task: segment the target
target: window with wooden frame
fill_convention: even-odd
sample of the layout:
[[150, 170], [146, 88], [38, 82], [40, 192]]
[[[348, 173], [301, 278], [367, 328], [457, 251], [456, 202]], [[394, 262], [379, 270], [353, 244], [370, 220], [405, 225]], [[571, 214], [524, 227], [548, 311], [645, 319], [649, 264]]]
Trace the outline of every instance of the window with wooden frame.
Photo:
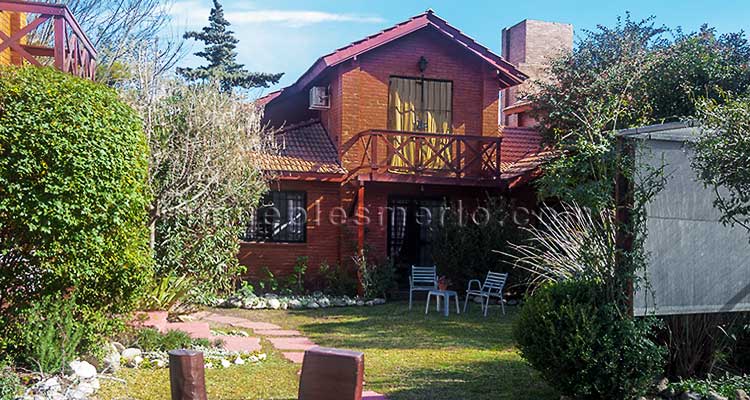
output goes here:
[[419, 78], [391, 77], [389, 85], [389, 129], [404, 131], [416, 131], [432, 133], [450, 133], [452, 129], [452, 82], [448, 81], [425, 79]]
[[307, 221], [306, 202], [306, 193], [297, 191], [270, 191], [264, 197], [259, 208], [255, 211], [247, 228], [243, 239], [247, 241], [287, 243], [304, 243], [306, 239], [306, 225]]
[[[389, 129], [398, 131], [449, 134], [452, 130], [452, 82], [419, 78], [391, 77], [389, 84]], [[425, 168], [436, 170], [444, 169], [454, 158], [450, 148], [444, 145], [449, 143], [444, 139], [433, 138], [423, 141], [413, 136], [405, 135], [393, 137], [393, 146], [399, 150], [390, 158], [389, 163], [392, 168], [392, 172], [402, 172], [404, 168], [418, 165]], [[421, 164], [418, 160], [433, 160], [427, 163]]]

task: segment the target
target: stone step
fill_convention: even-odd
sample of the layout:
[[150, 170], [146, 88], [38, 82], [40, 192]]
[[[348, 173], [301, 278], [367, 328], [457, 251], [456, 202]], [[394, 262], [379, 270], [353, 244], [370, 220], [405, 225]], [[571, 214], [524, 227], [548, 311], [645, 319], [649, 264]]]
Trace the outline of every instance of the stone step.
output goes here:
[[304, 357], [304, 353], [302, 352], [282, 352], [282, 355], [288, 360], [296, 364], [302, 364]]
[[385, 396], [376, 392], [372, 391], [363, 391], [362, 396], [362, 400], [387, 400], [389, 399]]
[[226, 350], [240, 352], [255, 352], [261, 350], [260, 338], [256, 337], [235, 336], [223, 335], [219, 335], [212, 338], [224, 341], [224, 347]]
[[212, 337], [210, 330], [209, 324], [204, 322], [182, 322], [178, 323], [169, 323], [159, 326], [159, 330], [163, 333], [165, 333], [170, 330], [179, 330], [188, 333], [192, 338], [196, 338], [211, 339]]
[[263, 322], [255, 322], [247, 320], [244, 320], [229, 324], [234, 327], [256, 330], [279, 330], [282, 328], [275, 324]]
[[296, 330], [285, 330], [275, 329], [265, 330], [259, 329], [254, 331], [254, 333], [259, 335], [266, 336], [303, 336], [300, 332]]
[[308, 349], [316, 346], [317, 345], [305, 337], [269, 337], [268, 339], [276, 349], [281, 350], [291, 350], [304, 351]]

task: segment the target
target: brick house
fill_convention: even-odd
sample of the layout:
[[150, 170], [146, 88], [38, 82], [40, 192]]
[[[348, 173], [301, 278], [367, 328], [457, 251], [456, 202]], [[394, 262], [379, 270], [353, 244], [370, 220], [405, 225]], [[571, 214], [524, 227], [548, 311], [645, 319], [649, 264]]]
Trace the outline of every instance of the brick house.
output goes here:
[[[308, 272], [314, 274], [322, 263], [346, 265], [356, 253], [366, 247], [369, 256], [381, 260], [391, 256], [399, 265], [430, 264], [430, 223], [420, 223], [420, 210], [436, 211], [444, 206], [472, 208], [488, 196], [505, 196], [532, 206], [537, 200], [530, 182], [537, 174], [543, 157], [540, 136], [528, 125], [533, 125], [525, 105], [518, 105], [516, 88], [541, 70], [538, 66], [546, 56], [572, 47], [572, 26], [528, 20], [503, 31], [504, 59], [428, 10], [403, 22], [319, 58], [294, 84], [258, 100], [265, 108], [265, 122], [278, 129], [276, 139], [280, 152], [260, 157], [263, 169], [272, 176], [271, 189], [243, 237], [239, 258], [251, 278], [259, 278], [266, 267], [280, 277], [291, 273], [298, 257], [308, 257]], [[529, 75], [521, 71], [531, 66]]]

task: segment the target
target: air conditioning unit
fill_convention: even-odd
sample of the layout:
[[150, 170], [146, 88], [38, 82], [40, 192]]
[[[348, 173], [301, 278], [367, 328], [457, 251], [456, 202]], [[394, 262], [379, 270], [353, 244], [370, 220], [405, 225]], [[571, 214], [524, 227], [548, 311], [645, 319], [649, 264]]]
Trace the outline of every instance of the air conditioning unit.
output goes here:
[[310, 89], [309, 97], [309, 108], [318, 110], [321, 109], [330, 109], [330, 98], [327, 87], [315, 86]]

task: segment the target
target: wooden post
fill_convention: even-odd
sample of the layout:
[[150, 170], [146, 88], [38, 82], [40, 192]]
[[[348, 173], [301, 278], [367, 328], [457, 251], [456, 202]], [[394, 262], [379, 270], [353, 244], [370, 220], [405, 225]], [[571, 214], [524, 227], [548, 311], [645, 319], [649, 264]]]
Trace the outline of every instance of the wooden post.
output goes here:
[[[365, 189], [364, 182], [359, 182], [359, 186], [357, 194], [357, 252], [358, 256], [363, 257], [365, 256], [365, 252], [364, 248], [365, 244]], [[357, 289], [359, 295], [364, 295], [364, 289], [361, 284], [362, 280], [361, 272], [358, 265], [356, 270], [358, 286]], [[362, 261], [366, 263], [366, 260]]]
[[63, 16], [55, 16], [53, 22], [54, 44], [54, 64], [55, 68], [66, 73], [65, 64], [65, 52], [66, 42], [65, 21]]
[[[616, 251], [615, 256], [615, 273], [623, 273], [623, 265], [626, 254], [632, 250], [634, 238], [633, 239], [631, 210], [634, 204], [633, 191], [633, 186], [622, 169], [627, 168], [633, 162], [635, 153], [633, 146], [626, 137], [618, 136], [617, 140], [618, 164], [620, 169], [617, 174], [615, 184], [615, 219], [616, 223], [615, 242]], [[633, 283], [632, 279], [628, 279], [625, 285], [628, 311], [631, 316], [633, 316]]]
[[305, 351], [301, 374], [298, 400], [362, 400], [362, 395], [364, 372], [364, 353], [358, 352], [319, 347], [315, 347]]
[[171, 397], [172, 400], [207, 400], [204, 372], [204, 360], [202, 352], [191, 350], [180, 349], [168, 351], [170, 375]]

